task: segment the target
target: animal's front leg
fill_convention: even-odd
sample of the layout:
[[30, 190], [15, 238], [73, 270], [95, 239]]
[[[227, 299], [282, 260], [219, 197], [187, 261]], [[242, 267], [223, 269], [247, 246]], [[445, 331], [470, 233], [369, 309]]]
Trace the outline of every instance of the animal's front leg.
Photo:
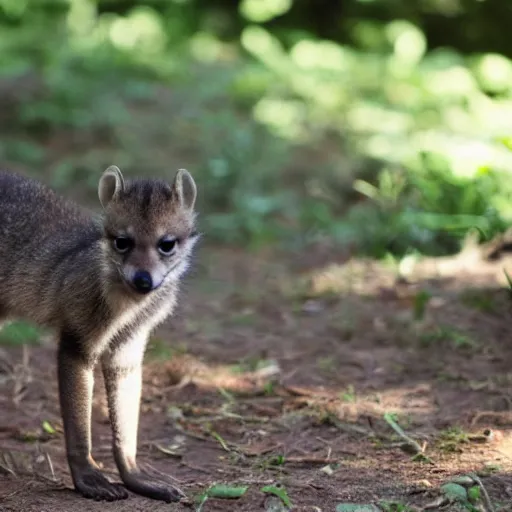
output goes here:
[[102, 360], [102, 364], [107, 394], [110, 418], [113, 432], [113, 448], [115, 460], [122, 480], [127, 488], [133, 492], [147, 497], [168, 502], [178, 501], [185, 495], [169, 482], [150, 474], [139, 468], [136, 461], [137, 447], [137, 438], [142, 380], [142, 361], [147, 339], [147, 333], [140, 334], [104, 355]]
[[67, 458], [75, 488], [79, 493], [88, 498], [112, 501], [129, 497], [127, 491], [121, 485], [110, 483], [98, 468], [91, 456], [91, 413], [93, 382], [93, 367], [84, 357], [80, 350], [83, 341], [74, 336], [63, 333], [61, 337], [58, 356], [58, 372], [60, 403], [65, 435]]

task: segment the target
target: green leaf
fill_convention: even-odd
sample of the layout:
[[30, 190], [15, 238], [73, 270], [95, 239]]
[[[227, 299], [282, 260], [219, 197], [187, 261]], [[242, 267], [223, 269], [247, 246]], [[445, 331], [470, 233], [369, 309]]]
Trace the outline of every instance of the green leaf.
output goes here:
[[481, 493], [480, 488], [477, 484], [468, 489], [467, 494], [468, 492], [468, 497], [471, 502], [475, 503], [479, 501], [481, 497]]
[[216, 439], [224, 450], [228, 452], [230, 451], [230, 450], [227, 444], [220, 434], [212, 430], [210, 431], [210, 435]]
[[234, 486], [223, 484], [214, 484], [211, 486], [197, 498], [198, 506], [195, 512], [202, 512], [203, 506], [209, 498], [230, 499], [237, 499], [244, 495], [248, 488], [248, 486]]
[[233, 486], [221, 484], [215, 484], [209, 488], [207, 492], [207, 496], [210, 497], [225, 499], [235, 499], [239, 498], [244, 495], [248, 488], [248, 486]]
[[446, 497], [452, 501], [465, 502], [469, 499], [465, 488], [459, 484], [451, 483], [447, 483], [441, 486], [441, 490]]
[[288, 507], [289, 507], [293, 506], [288, 496], [285, 488], [284, 487], [280, 487], [273, 485], [268, 485], [270, 486], [266, 486], [261, 489], [262, 492], [272, 494], [280, 498], [284, 504]]
[[54, 433], [55, 435], [56, 431], [47, 420], [43, 421], [42, 426], [43, 430], [49, 434], [53, 435]]
[[414, 318], [417, 320], [422, 320], [425, 314], [426, 308], [431, 298], [431, 294], [427, 291], [421, 289], [414, 298]]
[[359, 504], [345, 503], [341, 503], [336, 506], [336, 512], [380, 512], [379, 508], [374, 505], [370, 504]]
[[208, 499], [207, 491], [199, 496], [197, 500], [198, 502], [198, 506], [195, 512], [202, 512], [203, 506], [206, 502]]

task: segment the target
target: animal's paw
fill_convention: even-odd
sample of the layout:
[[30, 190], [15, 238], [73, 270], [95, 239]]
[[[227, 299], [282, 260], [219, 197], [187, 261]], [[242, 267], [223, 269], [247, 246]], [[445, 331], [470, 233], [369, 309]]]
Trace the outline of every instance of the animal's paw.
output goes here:
[[176, 487], [166, 475], [160, 473], [156, 474], [144, 469], [137, 469], [124, 476], [123, 481], [127, 489], [137, 494], [157, 500], [163, 501], [168, 503], [179, 501], [186, 496], [180, 489]]
[[91, 467], [86, 469], [75, 475], [75, 479], [74, 483], [76, 491], [85, 497], [91, 499], [98, 501], [113, 501], [122, 500], [128, 498], [128, 493], [125, 487], [119, 484], [114, 484], [108, 481], [106, 477], [97, 469]]

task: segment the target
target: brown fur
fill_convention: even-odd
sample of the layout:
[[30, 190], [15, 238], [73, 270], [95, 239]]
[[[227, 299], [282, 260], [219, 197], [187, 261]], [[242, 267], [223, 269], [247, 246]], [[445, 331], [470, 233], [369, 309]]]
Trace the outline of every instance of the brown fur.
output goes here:
[[[76, 490], [89, 498], [112, 500], [126, 498], [127, 494], [123, 487], [112, 484], [101, 474], [91, 457], [90, 422], [94, 366], [100, 359], [104, 373], [112, 425], [114, 455], [123, 481], [128, 489], [146, 496], [167, 501], [179, 500], [181, 493], [168, 482], [143, 473], [136, 465], [136, 441], [143, 355], [150, 332], [172, 312], [177, 298], [179, 280], [185, 272], [196, 240], [194, 205], [197, 192], [192, 177], [185, 171], [179, 171], [173, 183], [157, 180], [137, 180], [125, 182], [119, 169], [111, 167], [102, 174], [99, 185], [99, 197], [104, 209], [103, 216], [96, 216], [59, 196], [39, 182], [7, 172], [0, 172], [0, 288], [0, 319], [22, 318], [56, 329], [60, 338], [58, 356], [59, 387], [69, 465]], [[153, 289], [142, 293], [132, 285], [137, 271], [144, 271], [151, 277]], [[129, 250], [121, 253], [116, 246], [116, 237], [128, 236], [132, 244]], [[177, 241], [172, 253], [163, 253], [159, 248], [163, 238]]]

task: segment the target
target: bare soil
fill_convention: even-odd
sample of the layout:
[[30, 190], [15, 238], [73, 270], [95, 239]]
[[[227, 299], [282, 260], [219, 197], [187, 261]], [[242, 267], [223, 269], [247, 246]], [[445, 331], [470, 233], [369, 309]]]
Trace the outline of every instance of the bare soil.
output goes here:
[[[436, 510], [435, 503], [441, 506], [440, 486], [459, 475], [478, 474], [490, 501], [477, 510], [512, 510], [512, 350], [510, 319], [511, 298], [503, 280], [502, 261], [486, 266], [456, 265], [440, 277], [430, 266], [401, 279], [391, 266], [351, 260], [336, 254], [303, 264], [294, 258], [203, 248], [194, 272], [187, 278], [178, 314], [156, 333], [147, 354], [141, 419], [139, 462], [172, 476], [189, 497], [183, 503], [169, 505], [132, 495], [125, 502], [92, 503], [73, 492], [65, 459], [55, 377], [55, 345], [50, 338], [32, 346], [2, 346], [0, 354], [0, 511], [33, 512], [197, 510], [199, 497], [215, 482], [249, 487], [240, 499], [208, 498], [201, 511], [284, 511], [262, 487], [275, 484], [286, 490], [295, 511], [334, 511], [338, 503], [379, 504], [382, 510]], [[102, 383], [98, 374], [93, 414], [94, 457], [116, 481], [117, 477], [110, 450], [110, 435]], [[397, 434], [385, 418], [387, 412], [414, 442]], [[459, 510], [456, 505], [444, 505], [444, 510]]]

